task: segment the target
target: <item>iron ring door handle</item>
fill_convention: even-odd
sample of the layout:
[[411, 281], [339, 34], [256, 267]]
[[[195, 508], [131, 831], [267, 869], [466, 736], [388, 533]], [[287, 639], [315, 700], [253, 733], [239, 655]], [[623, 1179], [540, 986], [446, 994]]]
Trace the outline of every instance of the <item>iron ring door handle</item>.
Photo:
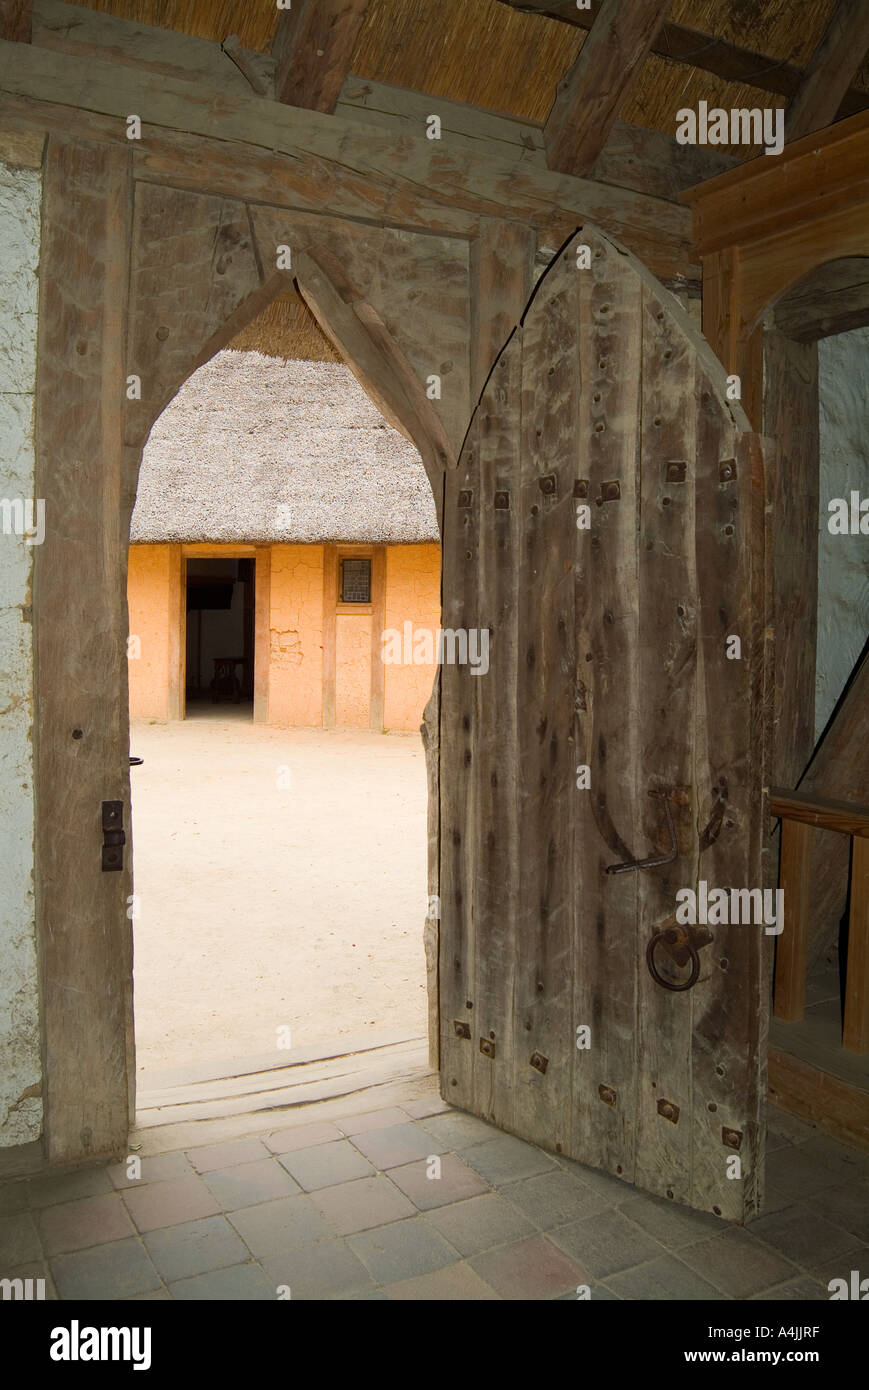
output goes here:
[[[647, 944], [646, 953], [647, 966], [652, 977], [659, 986], [673, 992], [683, 992], [691, 989], [697, 982], [700, 971], [700, 963], [699, 952], [687, 933], [681, 931], [677, 928], [668, 928], [655, 933]], [[692, 964], [689, 975], [684, 981], [678, 982], [667, 981], [660, 973], [655, 963], [655, 950], [662, 940], [687, 952]]]

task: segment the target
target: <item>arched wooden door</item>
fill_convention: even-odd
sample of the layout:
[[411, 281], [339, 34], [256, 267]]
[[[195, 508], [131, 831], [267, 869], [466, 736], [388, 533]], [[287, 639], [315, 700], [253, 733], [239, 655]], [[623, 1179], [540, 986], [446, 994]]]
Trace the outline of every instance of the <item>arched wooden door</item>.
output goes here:
[[[675, 300], [633, 257], [587, 226], [554, 259], [489, 378], [445, 495], [441, 746], [440, 981], [442, 1093], [447, 1100], [543, 1146], [619, 1175], [638, 1186], [740, 1222], [756, 1212], [762, 1171], [767, 959], [772, 939], [762, 924], [681, 926], [675, 919], [678, 890], [762, 889], [764, 666], [762, 465], [741, 407], [727, 401], [724, 371]], [[449, 630], [488, 631], [489, 663], [454, 662]], [[638, 869], [624, 863], [649, 858], [660, 862]]]

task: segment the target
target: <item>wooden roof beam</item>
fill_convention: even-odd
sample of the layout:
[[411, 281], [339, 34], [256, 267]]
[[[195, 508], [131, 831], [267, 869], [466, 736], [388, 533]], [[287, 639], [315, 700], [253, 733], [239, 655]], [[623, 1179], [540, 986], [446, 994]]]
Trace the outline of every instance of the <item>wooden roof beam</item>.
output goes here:
[[559, 84], [554, 104], [547, 120], [544, 131], [548, 166], [554, 170], [580, 177], [590, 170], [607, 141], [627, 92], [643, 64], [662, 25], [671, 0], [604, 0], [576, 61]]
[[792, 141], [813, 133], [833, 123], [851, 82], [858, 71], [869, 48], [869, 4], [864, 0], [840, 0], [823, 37], [814, 53], [799, 90], [787, 109], [785, 120], [786, 141]]
[[368, 0], [294, 0], [292, 8], [280, 10], [277, 33], [271, 50], [276, 62], [275, 85], [276, 99], [288, 105], [321, 111], [330, 114], [334, 113], [343, 82], [350, 70], [351, 60], [357, 37], [367, 11]]
[[13, 42], [30, 43], [32, 32], [32, 0], [0, 0], [0, 39]]
[[[651, 48], [651, 54], [710, 73], [730, 82], [749, 85], [761, 90], [794, 98], [802, 85], [805, 75], [802, 69], [677, 24], [664, 22]], [[578, 9], [574, 0], [499, 0], [512, 9], [562, 21], [589, 31], [605, 0], [591, 0], [589, 9]], [[844, 118], [869, 108], [869, 93], [850, 86], [842, 99], [838, 117]]]

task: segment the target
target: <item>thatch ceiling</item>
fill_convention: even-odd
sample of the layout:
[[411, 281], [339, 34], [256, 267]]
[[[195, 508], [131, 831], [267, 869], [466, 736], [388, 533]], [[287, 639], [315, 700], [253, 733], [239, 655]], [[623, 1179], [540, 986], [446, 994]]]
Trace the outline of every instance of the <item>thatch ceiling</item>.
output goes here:
[[[513, 10], [495, 0], [371, 0], [350, 67], [356, 75], [502, 111], [528, 120], [545, 121], [557, 84], [582, 47], [584, 31], [553, 19]], [[804, 66], [825, 30], [837, 0], [674, 0], [667, 15], [671, 21], [795, 66]], [[279, 15], [273, 0], [88, 0], [89, 7], [124, 18], [218, 41], [234, 32], [246, 48], [269, 50]], [[713, 76], [652, 56], [621, 114], [621, 119], [674, 133], [676, 109], [702, 97], [726, 105], [753, 105], [752, 88], [717, 82]], [[869, 68], [865, 65], [854, 85], [869, 89]]]
[[[499, 111], [527, 121], [545, 122], [558, 82], [578, 55], [586, 36], [583, 29], [538, 14], [524, 13], [496, 0], [371, 0], [351, 61], [353, 75]], [[784, 62], [798, 68], [805, 66], [824, 32], [838, 0], [672, 0], [667, 19], [710, 37], [724, 40], [769, 58], [769, 67]], [[620, 113], [621, 120], [674, 135], [678, 109], [704, 101], [726, 107], [785, 106], [785, 99], [753, 87], [726, 82], [707, 72], [654, 55], [648, 58]], [[217, 41], [235, 33], [247, 49], [269, 51], [280, 15], [273, 0], [84, 0], [88, 7], [125, 19]], [[232, 346], [334, 362], [336, 355], [302, 302], [290, 295], [274, 303]], [[852, 85], [869, 91], [869, 64], [865, 64]], [[732, 154], [756, 154], [756, 150], [731, 149]]]

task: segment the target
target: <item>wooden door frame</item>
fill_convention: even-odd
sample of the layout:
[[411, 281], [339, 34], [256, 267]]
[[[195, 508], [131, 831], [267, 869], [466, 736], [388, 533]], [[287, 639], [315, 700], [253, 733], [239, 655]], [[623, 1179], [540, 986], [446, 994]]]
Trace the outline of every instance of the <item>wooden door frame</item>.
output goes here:
[[869, 254], [869, 110], [789, 145], [779, 157], [762, 156], [683, 193], [680, 199], [692, 208], [695, 246], [701, 258], [703, 277], [703, 334], [729, 372], [741, 376], [743, 406], [756, 429], [762, 428], [762, 321], [766, 310], [792, 286], [821, 264], [845, 257]]
[[[791, 288], [827, 262], [869, 254], [869, 119], [868, 110], [787, 146], [779, 157], [763, 156], [683, 193], [682, 200], [692, 208], [695, 242], [703, 272], [702, 322], [704, 335], [730, 374], [740, 377], [743, 407], [756, 429], [766, 436], [766, 503], [770, 519], [769, 634], [775, 645], [775, 745], [771, 753], [770, 772], [773, 782], [790, 787], [806, 766], [814, 746], [814, 728], [805, 711], [813, 710], [816, 656], [814, 622], [803, 622], [803, 611], [817, 612], [817, 568], [815, 547], [790, 543], [788, 537], [811, 537], [817, 530], [818, 444], [801, 426], [817, 392], [817, 358], [765, 323], [770, 310]], [[776, 882], [775, 853], [768, 853], [768, 883]]]
[[[106, 587], [100, 620], [106, 641], [122, 652], [128, 629], [124, 558], [143, 449], [152, 424], [186, 379], [293, 282], [371, 395], [412, 439], [424, 460], [440, 513], [443, 471], [456, 465], [452, 445], [413, 368], [380, 315], [342, 272], [337, 283], [310, 252], [293, 255], [293, 270], [267, 276], [251, 254], [234, 303], [227, 296], [226, 262], [205, 257], [218, 293], [211, 323], [165, 297], [158, 340], [171, 346], [168, 370], [136, 348], [136, 315], [149, 326], [140, 342], [154, 340], [153, 308], [145, 290], [137, 291], [134, 272], [134, 186], [152, 194], [156, 185], [133, 185], [131, 152], [58, 133], [48, 139], [43, 196], [50, 213], [41, 253], [37, 440], [38, 494], [87, 510], [74, 453], [94, 460], [105, 517], [80, 526], [95, 553], [94, 527], [100, 525], [107, 540], [93, 560], [91, 582]], [[123, 661], [116, 684], [103, 700], [108, 718], [90, 704], [85, 657], [69, 641], [69, 590], [81, 579], [75, 527], [67, 516], [64, 533], [37, 558], [35, 669], [40, 700], [35, 732], [36, 870], [45, 1111], [42, 1150], [49, 1165], [118, 1157], [125, 1152], [136, 1106], [132, 982], [132, 929], [125, 908], [132, 886], [129, 858], [123, 874], [100, 874], [100, 803], [113, 798], [123, 803], [125, 827], [129, 828], [128, 705]], [[64, 211], [80, 188], [84, 171], [93, 184], [88, 210], [98, 259], [68, 252]], [[147, 399], [124, 400], [123, 383], [132, 367], [152, 390]], [[78, 981], [86, 992], [88, 1010], [70, 1009], [68, 1000]], [[100, 758], [72, 757], [94, 737]], [[179, 549], [174, 585], [181, 597], [184, 555]], [[268, 698], [261, 681], [256, 711], [267, 718]], [[84, 376], [76, 367], [94, 351], [97, 366]], [[267, 609], [260, 581], [259, 632], [265, 629]], [[115, 586], [111, 584], [113, 546], [118, 548]], [[73, 724], [85, 730], [82, 743], [69, 734]], [[236, 244], [229, 259], [244, 260]], [[66, 397], [57, 390], [61, 370]], [[70, 690], [82, 710], [70, 706]], [[57, 834], [68, 823], [72, 836]]]
[[180, 546], [182, 571], [182, 600], [180, 610], [181, 636], [179, 643], [181, 663], [176, 669], [181, 693], [180, 714], [172, 717], [185, 718], [186, 612], [186, 563], [188, 559], [204, 558], [253, 559], [255, 567], [254, 680], [253, 723], [268, 723], [270, 656], [271, 550], [269, 545], [221, 543], [186, 543]]

